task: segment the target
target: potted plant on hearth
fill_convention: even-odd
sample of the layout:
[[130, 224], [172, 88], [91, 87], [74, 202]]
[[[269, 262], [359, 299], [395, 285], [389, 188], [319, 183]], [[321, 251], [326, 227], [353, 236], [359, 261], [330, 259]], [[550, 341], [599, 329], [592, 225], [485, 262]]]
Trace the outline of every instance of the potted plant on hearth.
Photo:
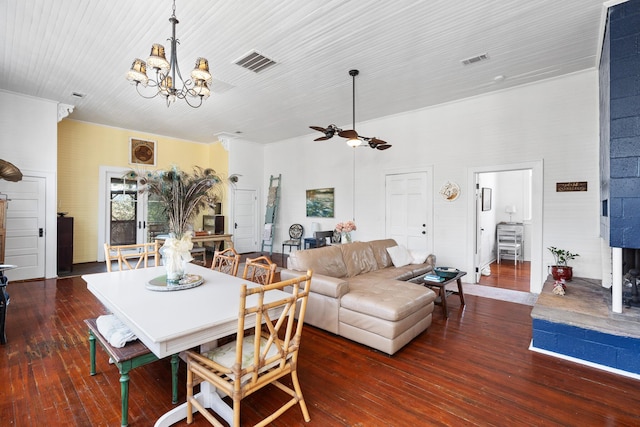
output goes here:
[[581, 255], [573, 253], [563, 249], [559, 249], [551, 245], [548, 249], [554, 257], [555, 265], [551, 265], [551, 273], [554, 280], [559, 280], [563, 279], [566, 281], [570, 281], [573, 275], [572, 271], [572, 267], [567, 265], [568, 261], [572, 260], [576, 257]]

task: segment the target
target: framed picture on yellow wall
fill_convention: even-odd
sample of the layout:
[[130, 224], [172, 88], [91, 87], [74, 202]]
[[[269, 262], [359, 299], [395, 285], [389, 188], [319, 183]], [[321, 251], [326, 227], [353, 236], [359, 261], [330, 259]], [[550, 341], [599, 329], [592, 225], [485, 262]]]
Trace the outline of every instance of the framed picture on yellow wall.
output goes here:
[[129, 163], [132, 164], [139, 164], [149, 166], [156, 166], [156, 142], [154, 141], [143, 140], [134, 138], [130, 138]]

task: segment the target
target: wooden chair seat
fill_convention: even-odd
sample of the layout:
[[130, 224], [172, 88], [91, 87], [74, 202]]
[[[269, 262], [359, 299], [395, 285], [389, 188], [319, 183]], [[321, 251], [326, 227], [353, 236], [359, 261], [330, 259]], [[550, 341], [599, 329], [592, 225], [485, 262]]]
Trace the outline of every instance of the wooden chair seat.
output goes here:
[[[129, 372], [135, 368], [159, 360], [147, 346], [139, 340], [131, 341], [121, 348], [113, 347], [103, 335], [98, 330], [96, 318], [84, 320], [89, 330], [90, 358], [90, 375], [96, 375], [96, 350], [95, 342], [98, 341], [118, 368], [120, 373], [122, 414], [121, 415], [121, 426], [128, 426], [128, 402], [129, 380]], [[172, 373], [172, 403], [176, 404], [178, 400], [178, 367], [179, 359], [177, 353], [171, 357]]]

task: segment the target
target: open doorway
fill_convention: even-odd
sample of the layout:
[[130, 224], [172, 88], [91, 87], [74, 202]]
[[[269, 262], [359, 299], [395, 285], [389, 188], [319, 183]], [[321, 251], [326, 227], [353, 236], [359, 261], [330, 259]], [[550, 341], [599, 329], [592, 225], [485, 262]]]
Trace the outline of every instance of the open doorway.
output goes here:
[[[475, 200], [470, 213], [475, 223], [473, 227], [475, 283], [482, 285], [521, 291], [538, 293], [541, 287], [542, 191], [542, 161], [518, 164], [478, 168], [472, 168], [470, 177], [476, 189]], [[513, 253], [509, 254], [502, 253], [498, 265], [497, 231], [501, 224], [510, 228], [518, 227], [521, 231], [522, 239], [520, 250], [517, 254], [517, 264]]]
[[532, 169], [515, 170], [478, 173], [477, 178], [479, 193], [478, 225], [480, 250], [479, 274], [477, 274], [477, 283], [481, 285], [528, 292], [530, 288], [531, 261]]

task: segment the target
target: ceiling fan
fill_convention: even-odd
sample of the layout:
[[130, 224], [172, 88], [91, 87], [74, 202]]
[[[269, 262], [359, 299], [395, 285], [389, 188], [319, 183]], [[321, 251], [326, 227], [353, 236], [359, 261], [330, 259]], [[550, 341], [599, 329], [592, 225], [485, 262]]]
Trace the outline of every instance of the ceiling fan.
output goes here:
[[384, 141], [375, 137], [370, 137], [360, 136], [355, 130], [355, 77], [359, 74], [359, 70], [355, 69], [351, 69], [348, 74], [353, 78], [353, 130], [345, 130], [338, 128], [335, 124], [331, 124], [325, 128], [318, 126], [310, 126], [310, 128], [321, 132], [325, 135], [314, 140], [315, 141], [321, 141], [331, 139], [336, 133], [341, 137], [348, 139], [347, 143], [354, 148], [360, 146], [367, 145], [373, 149], [381, 150], [385, 150], [391, 147], [391, 145]]

